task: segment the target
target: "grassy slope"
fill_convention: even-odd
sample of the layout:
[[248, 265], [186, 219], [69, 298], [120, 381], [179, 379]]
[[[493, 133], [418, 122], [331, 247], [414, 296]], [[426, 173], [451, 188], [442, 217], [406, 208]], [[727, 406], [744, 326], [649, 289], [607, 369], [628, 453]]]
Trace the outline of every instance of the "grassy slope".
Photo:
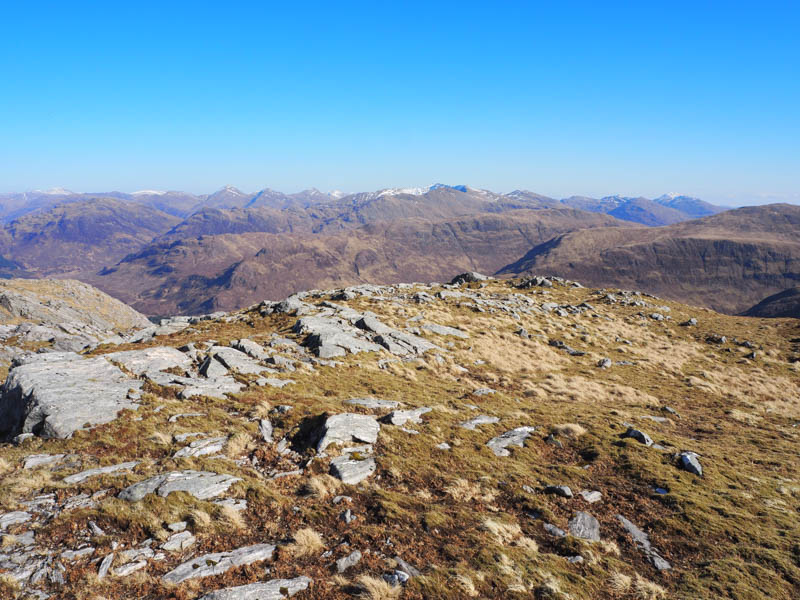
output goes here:
[[[658, 597], [658, 588], [646, 589], [645, 579], [663, 587], [668, 598], [792, 598], [800, 595], [800, 462], [798, 458], [798, 371], [788, 360], [796, 350], [791, 340], [800, 336], [797, 322], [733, 318], [671, 302], [651, 301], [671, 308], [671, 322], [656, 322], [636, 315], [645, 308], [604, 305], [593, 290], [555, 287], [548, 296], [535, 295], [533, 300], [576, 304], [588, 300], [602, 316], [523, 316], [521, 323], [505, 313], [478, 313], [452, 299], [425, 306], [355, 299], [348, 306], [378, 313], [386, 323], [403, 328], [406, 320], [424, 311], [426, 321], [461, 327], [471, 333], [470, 340], [455, 340], [442, 365], [432, 358], [377, 368], [378, 354], [349, 355], [343, 366], [292, 373], [298, 384], [280, 390], [253, 387], [227, 401], [200, 399], [179, 402], [170, 391], [151, 387], [140, 410], [69, 440], [31, 440], [19, 448], [3, 446], [0, 506], [8, 511], [20, 496], [55, 490], [61, 496], [110, 488], [112, 492], [152, 474], [173, 468], [196, 468], [236, 474], [244, 479], [232, 491], [250, 502], [242, 523], [209, 503], [181, 494], [147, 499], [135, 507], [109, 496], [95, 509], [67, 513], [37, 532], [55, 548], [70, 547], [91, 518], [109, 533], [95, 556], [106, 555], [114, 538], [134, 545], [149, 537], [166, 538], [165, 523], [188, 518], [199, 540], [192, 555], [266, 541], [288, 542], [295, 532], [308, 526], [320, 534], [332, 558], [293, 556], [290, 545], [280, 546], [269, 577], [309, 575], [315, 586], [299, 598], [351, 598], [357, 574], [381, 575], [397, 553], [426, 572], [407, 586], [402, 598], [527, 597], [618, 598]], [[162, 435], [201, 430], [237, 435], [228, 452], [233, 457], [254, 454], [267, 468], [288, 469], [271, 446], [257, 441], [256, 423], [248, 419], [269, 405], [290, 404], [294, 410], [274, 420], [277, 438], [319, 414], [356, 411], [341, 402], [364, 394], [431, 408], [416, 436], [383, 425], [376, 449], [378, 473], [357, 487], [344, 486], [327, 478], [327, 462], [310, 461], [303, 476], [270, 481], [251, 468], [214, 458], [170, 459], [178, 446]], [[59, 598], [196, 598], [201, 592], [263, 579], [263, 566], [250, 566], [175, 588], [162, 587], [158, 577], [180, 560], [173, 556], [127, 578], [95, 580], [96, 564], [75, 563]], [[20, 458], [38, 452], [80, 454], [85, 468], [138, 458], [143, 461], [132, 474], [91, 479], [74, 489], [58, 483], [68, 471], [21, 471]], [[271, 332], [286, 334], [294, 318], [260, 317], [253, 311], [245, 323], [209, 323], [152, 343], [176, 345], [192, 340], [266, 339]], [[536, 511], [564, 530], [576, 510], [586, 510], [599, 518], [604, 544], [552, 538], [525, 512]], [[620, 438], [626, 421], [635, 423], [664, 446], [697, 451], [706, 470], [703, 479], [677, 469], [666, 454]], [[620, 512], [650, 534], [654, 546], [673, 564], [673, 571], [659, 575], [635, 549], [614, 517]], [[538, 433], [504, 459], [495, 457], [484, 443], [492, 437], [520, 425], [535, 425]], [[539, 490], [550, 483], [603, 491], [603, 501], [593, 505], [522, 490], [524, 485]], [[705, 344], [710, 332], [750, 340], [763, 347], [756, 362], [744, 359], [745, 348]], [[346, 579], [334, 577], [329, 565], [355, 548], [371, 551]], [[327, 493], [352, 495], [357, 522], [345, 525]], [[561, 450], [543, 440], [553, 427], [567, 423], [578, 423], [587, 433], [574, 437], [560, 435]], [[499, 416], [502, 422], [469, 431], [457, 426], [478, 413]], [[560, 339], [588, 354], [573, 358], [547, 345], [547, 338]], [[659, 415], [666, 404], [682, 415], [663, 425], [640, 418], [644, 415]], [[494, 282], [480, 292], [488, 296], [514, 293], [508, 282]], [[601, 371], [595, 365], [600, 356], [637, 363]], [[198, 411], [209, 416], [167, 424], [169, 414]], [[634, 578], [628, 591], [615, 591], [613, 584], [626, 581], [616, 573]], [[471, 390], [489, 386], [498, 393], [476, 398]], [[692, 315], [701, 321], [697, 329], [677, 326]], [[581, 566], [568, 563], [564, 557], [579, 553], [587, 559]], [[527, 341], [512, 333], [522, 324], [533, 336]], [[450, 452], [434, 449], [443, 440], [454, 446]], [[668, 495], [653, 493], [654, 485], [669, 489]]]

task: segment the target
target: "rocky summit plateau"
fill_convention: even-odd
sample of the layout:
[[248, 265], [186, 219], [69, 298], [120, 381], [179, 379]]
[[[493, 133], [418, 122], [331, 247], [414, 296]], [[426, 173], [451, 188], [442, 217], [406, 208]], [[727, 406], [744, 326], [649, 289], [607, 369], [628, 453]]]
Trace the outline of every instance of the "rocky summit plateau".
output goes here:
[[729, 316], [636, 291], [591, 288], [557, 277], [493, 278], [467, 271], [446, 283], [369, 284], [300, 292], [280, 300], [265, 300], [236, 311], [152, 321], [87, 285], [67, 281], [9, 282], [0, 289], [6, 379], [0, 394], [0, 598], [207, 600], [500, 598], [623, 599], [693, 598], [790, 599], [800, 596], [800, 402], [800, 321]]

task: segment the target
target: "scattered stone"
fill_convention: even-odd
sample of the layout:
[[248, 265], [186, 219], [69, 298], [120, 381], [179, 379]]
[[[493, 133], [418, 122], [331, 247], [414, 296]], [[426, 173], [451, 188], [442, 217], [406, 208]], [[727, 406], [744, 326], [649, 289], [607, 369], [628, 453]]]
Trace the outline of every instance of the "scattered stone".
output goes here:
[[496, 391], [490, 388], [478, 388], [473, 391], [472, 394], [476, 396], [483, 396], [492, 394], [496, 393]]
[[599, 523], [595, 517], [586, 512], [578, 511], [573, 519], [569, 521], [568, 526], [570, 533], [575, 537], [592, 541], [600, 541]]
[[612, 363], [611, 359], [607, 358], [608, 357], [603, 357], [598, 361], [597, 366], [602, 369], [607, 369], [611, 367], [613, 363]]
[[495, 455], [501, 457], [510, 456], [509, 446], [524, 447], [524, 443], [536, 429], [530, 425], [516, 428], [505, 433], [490, 440], [486, 445], [493, 451]]
[[167, 525], [168, 529], [173, 532], [181, 532], [185, 530], [188, 524], [186, 521], [175, 522]]
[[206, 416], [206, 413], [181, 413], [169, 417], [168, 420], [169, 423], [174, 423], [183, 418], [187, 418], [198, 417]]
[[338, 573], [344, 573], [348, 569], [356, 565], [361, 561], [362, 555], [359, 550], [352, 551], [352, 553], [345, 557], [341, 558], [336, 561], [336, 568]]
[[577, 555], [573, 556], [567, 557], [567, 561], [573, 564], [580, 564], [584, 562], [584, 558], [580, 555]]
[[354, 522], [358, 518], [349, 508], [340, 514], [340, 519], [347, 524]]
[[463, 339], [467, 339], [470, 337], [468, 333], [462, 330], [456, 328], [429, 323], [422, 326], [422, 329], [426, 330], [438, 335], [457, 337]]
[[569, 486], [561, 485], [550, 485], [545, 487], [544, 493], [549, 494], [555, 495], [569, 499], [573, 497], [573, 493]]
[[678, 455], [679, 465], [682, 469], [699, 476], [702, 476], [703, 470], [696, 453], [686, 451], [688, 452], [682, 452]]
[[192, 559], [183, 563], [164, 575], [162, 579], [168, 583], [177, 584], [189, 579], [205, 577], [222, 574], [232, 568], [270, 559], [274, 552], [275, 546], [271, 544], [258, 544], [247, 546], [231, 551], [206, 554]]
[[440, 450], [446, 451], [451, 449], [451, 445], [446, 442], [439, 443], [441, 444], [436, 445], [436, 448]]
[[361, 406], [365, 408], [373, 410], [390, 409], [394, 409], [400, 406], [400, 402], [384, 400], [372, 397], [364, 397], [362, 398], [352, 398], [345, 401], [346, 404]]
[[617, 518], [621, 523], [623, 527], [632, 538], [637, 548], [643, 552], [651, 562], [656, 569], [660, 571], [672, 569], [670, 563], [661, 557], [657, 551], [652, 546], [648, 535], [641, 530], [630, 521], [623, 516], [618, 514]]
[[567, 533], [563, 530], [550, 523], [544, 523], [543, 526], [544, 530], [549, 534], [555, 537], [565, 537]]
[[556, 348], [564, 350], [568, 354], [572, 356], [581, 356], [585, 355], [585, 352], [577, 350], [571, 347], [560, 340], [550, 340], [549, 345]]
[[602, 499], [602, 493], [599, 491], [594, 491], [584, 490], [580, 492], [580, 494], [586, 502], [592, 504], [598, 502]]
[[107, 574], [109, 570], [113, 563], [115, 556], [113, 552], [104, 557], [100, 564], [98, 571], [98, 579], [103, 579]]
[[254, 341], [246, 338], [242, 339], [234, 340], [230, 343], [231, 347], [246, 354], [256, 360], [265, 360], [271, 356], [261, 345]]
[[488, 277], [477, 272], [466, 272], [456, 276], [450, 281], [450, 285], [460, 285], [464, 283], [473, 283], [480, 282], [488, 280]]
[[629, 427], [626, 432], [622, 434], [622, 438], [630, 438], [634, 439], [644, 445], [649, 447], [653, 445], [653, 440], [645, 433], [639, 430], [632, 427]]
[[145, 559], [140, 561], [127, 563], [119, 567], [114, 570], [114, 575], [120, 577], [128, 576], [133, 573], [146, 567], [148, 562]]

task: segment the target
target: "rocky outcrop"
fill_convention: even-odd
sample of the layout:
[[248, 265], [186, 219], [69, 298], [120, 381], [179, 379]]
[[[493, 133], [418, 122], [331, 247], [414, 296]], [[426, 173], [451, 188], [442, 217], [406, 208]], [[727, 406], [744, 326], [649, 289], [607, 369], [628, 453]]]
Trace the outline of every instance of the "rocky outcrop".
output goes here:
[[140, 389], [143, 382], [131, 378], [103, 357], [87, 359], [73, 353], [50, 353], [34, 355], [16, 362], [0, 392], [0, 435], [9, 437], [22, 433], [33, 433], [42, 437], [64, 438], [87, 425], [96, 425], [111, 422], [122, 409], [136, 409], [137, 403], [128, 392]]

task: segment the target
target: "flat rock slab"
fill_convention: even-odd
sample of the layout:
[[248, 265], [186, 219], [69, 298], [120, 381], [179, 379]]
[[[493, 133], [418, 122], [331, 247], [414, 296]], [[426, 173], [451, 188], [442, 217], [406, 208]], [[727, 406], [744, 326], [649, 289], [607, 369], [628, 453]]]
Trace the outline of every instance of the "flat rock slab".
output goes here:
[[230, 345], [237, 350], [246, 354], [252, 358], [260, 361], [269, 358], [270, 353], [265, 350], [265, 348], [258, 343], [250, 339], [244, 338], [242, 339], [232, 341]]
[[348, 353], [353, 354], [366, 351], [380, 351], [382, 348], [368, 339], [363, 331], [353, 326], [348, 322], [340, 318], [324, 316], [308, 316], [298, 320], [292, 328], [295, 333], [307, 334], [303, 344], [309, 348], [320, 358], [331, 358], [337, 356], [343, 356]]
[[92, 477], [106, 474], [110, 474], [125, 470], [131, 469], [138, 465], [140, 461], [131, 461], [123, 463], [86, 470], [63, 478], [63, 482], [70, 485], [78, 484]]
[[481, 425], [492, 424], [499, 422], [500, 418], [484, 415], [480, 415], [476, 417], [460, 424], [461, 427], [470, 430], [475, 430], [477, 426]]
[[23, 469], [30, 469], [60, 461], [67, 455], [63, 454], [56, 454], [54, 455], [44, 454], [27, 455], [23, 461]]
[[299, 592], [306, 590], [312, 581], [309, 577], [302, 576], [292, 579], [282, 579], [272, 580], [268, 582], [251, 584], [218, 590], [202, 596], [199, 600], [280, 600], [284, 598], [293, 596]]
[[535, 427], [529, 426], [524, 426], [516, 428], [505, 433], [490, 440], [487, 445], [494, 453], [496, 456], [503, 457], [510, 456], [509, 446], [524, 447], [524, 443], [531, 435], [535, 431]]
[[683, 452], [679, 454], [679, 465], [682, 469], [702, 477], [703, 470], [697, 454], [693, 452]]
[[463, 339], [468, 339], [469, 335], [468, 333], [459, 329], [452, 327], [429, 323], [422, 326], [423, 330], [431, 332], [438, 335], [457, 337]]
[[127, 487], [119, 493], [118, 498], [129, 501], [136, 501], [140, 500], [150, 493], [156, 493], [163, 498], [173, 492], [185, 491], [201, 501], [218, 496], [226, 492], [232, 484], [242, 479], [229, 475], [200, 471], [187, 470], [167, 473], [150, 478]]
[[387, 409], [391, 410], [400, 407], [400, 402], [384, 400], [372, 397], [364, 397], [362, 398], [352, 398], [345, 401], [346, 404], [361, 406], [368, 409], [375, 410]]
[[0, 436], [12, 437], [20, 433], [31, 433], [48, 438], [65, 438], [86, 425], [95, 425], [107, 423], [115, 419], [121, 410], [137, 408], [137, 404], [127, 396], [130, 389], [139, 390], [143, 382], [131, 378], [103, 357], [86, 359], [73, 353], [51, 353], [34, 355], [13, 367], [0, 392]]
[[336, 568], [338, 573], [344, 573], [348, 569], [354, 566], [359, 563], [362, 558], [362, 553], [358, 550], [356, 550], [347, 556], [341, 558], [336, 561]]
[[165, 346], [146, 348], [147, 349], [116, 352], [104, 355], [106, 359], [121, 365], [129, 371], [137, 375], [144, 375], [150, 372], [158, 372], [177, 367], [184, 370], [190, 369], [192, 365], [191, 358], [176, 348]]
[[416, 409], [402, 410], [395, 410], [381, 419], [381, 421], [390, 424], [397, 426], [402, 426], [409, 422], [411, 423], [418, 424], [422, 422], [421, 416], [431, 411], [432, 409], [428, 407], [421, 407]]
[[173, 456], [173, 458], [205, 456], [220, 453], [227, 443], [227, 436], [208, 438], [194, 441], [187, 446], [177, 451]]
[[4, 531], [10, 526], [24, 523], [28, 521], [32, 518], [32, 514], [24, 511], [14, 511], [0, 515], [0, 531]]
[[[189, 579], [206, 577], [221, 574], [235, 567], [252, 564], [256, 562], [270, 559], [274, 552], [275, 546], [271, 544], [259, 544], [240, 548], [232, 551], [207, 554], [195, 558], [180, 565], [162, 577], [165, 582], [177, 584]], [[250, 596], [255, 599], [259, 596]]]
[[376, 469], [376, 464], [374, 458], [355, 459], [348, 455], [332, 459], [330, 467], [330, 473], [346, 484], [353, 485], [359, 483], [374, 473]]
[[230, 347], [214, 346], [209, 350], [209, 354], [222, 363], [228, 370], [235, 371], [241, 374], [250, 374], [257, 375], [264, 371], [268, 371], [268, 367], [260, 364], [252, 359], [245, 353]]
[[373, 416], [350, 413], [344, 413], [329, 417], [324, 424], [317, 448], [317, 452], [321, 454], [330, 444], [358, 441], [370, 444], [375, 444], [381, 426]]

